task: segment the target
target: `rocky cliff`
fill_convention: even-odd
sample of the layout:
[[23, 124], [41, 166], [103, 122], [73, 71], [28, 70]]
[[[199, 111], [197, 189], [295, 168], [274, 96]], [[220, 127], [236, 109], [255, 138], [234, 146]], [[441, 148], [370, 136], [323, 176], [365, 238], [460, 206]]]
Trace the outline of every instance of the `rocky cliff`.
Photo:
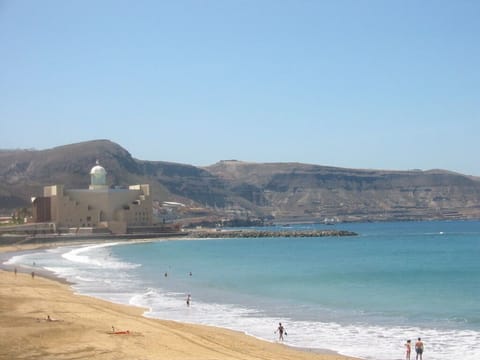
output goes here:
[[276, 218], [291, 219], [338, 219], [342, 221], [369, 220], [443, 219], [448, 218], [478, 218], [480, 214], [480, 179], [442, 170], [418, 171], [393, 171], [348, 169], [293, 163], [271, 164], [254, 164], [235, 161], [223, 161], [207, 168], [212, 173], [225, 180], [231, 191], [247, 198], [266, 212], [271, 212]]
[[129, 152], [118, 145], [107, 140], [96, 140], [39, 151], [33, 150], [0, 150], [0, 209], [6, 212], [19, 207], [28, 207], [30, 197], [40, 195], [44, 185], [63, 184], [68, 188], [87, 188], [89, 183], [89, 170], [98, 158], [107, 170], [109, 184], [113, 186], [141, 183], [150, 183], [154, 200], [182, 202], [192, 207], [207, 208], [211, 213], [220, 216], [248, 216], [271, 217], [278, 221], [322, 221], [326, 218], [342, 221], [375, 220], [476, 219], [480, 218], [480, 179], [442, 170], [414, 171], [358, 170], [295, 163], [247, 163], [239, 161], [221, 161], [209, 167], [201, 168], [188, 165], [157, 161], [145, 161], [133, 158]]

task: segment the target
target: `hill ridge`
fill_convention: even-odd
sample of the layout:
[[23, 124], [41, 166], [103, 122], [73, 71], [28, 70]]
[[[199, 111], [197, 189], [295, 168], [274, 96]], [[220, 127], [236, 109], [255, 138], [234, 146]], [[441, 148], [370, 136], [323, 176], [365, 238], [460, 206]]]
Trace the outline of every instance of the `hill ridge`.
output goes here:
[[87, 188], [90, 180], [88, 173], [97, 160], [107, 169], [109, 185], [113, 186], [140, 183], [150, 183], [154, 199], [159, 205], [163, 201], [177, 201], [196, 208], [204, 208], [212, 217], [261, 217], [278, 221], [322, 221], [326, 218], [334, 218], [343, 221], [464, 219], [480, 219], [480, 178], [440, 169], [422, 170], [393, 170], [353, 169], [295, 162], [259, 163], [234, 160], [221, 160], [214, 164], [203, 167], [164, 161], [150, 161], [136, 159], [122, 146], [105, 138], [88, 141], [63, 145], [43, 150], [20, 149], [14, 150], [0, 150], [0, 208], [4, 214], [18, 207], [27, 207], [31, 196], [41, 195], [43, 186], [54, 184], [63, 184], [68, 188]]

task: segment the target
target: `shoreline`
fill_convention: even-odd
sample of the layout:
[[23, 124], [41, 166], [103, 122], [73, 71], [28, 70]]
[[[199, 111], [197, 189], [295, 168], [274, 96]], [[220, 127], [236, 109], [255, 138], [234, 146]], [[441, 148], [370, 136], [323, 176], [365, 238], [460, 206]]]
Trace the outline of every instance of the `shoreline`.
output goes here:
[[[217, 359], [236, 359], [241, 354], [242, 359], [272, 359], [339, 360], [355, 359], [326, 349], [299, 348], [257, 338], [240, 332], [218, 327], [183, 323], [167, 320], [149, 318], [144, 316], [145, 309], [137, 306], [118, 304], [85, 295], [76, 294], [71, 287], [72, 284], [50, 272], [46, 270], [35, 271], [36, 279], [31, 279], [29, 274], [32, 270], [26, 267], [19, 269], [18, 274], [14, 278], [13, 269], [16, 266], [3, 264], [6, 258], [28, 251], [65, 246], [86, 244], [85, 240], [76, 243], [72, 242], [7, 246], [0, 246], [0, 281], [2, 297], [6, 296], [7, 300], [2, 300], [0, 310], [14, 316], [18, 321], [20, 314], [16, 313], [14, 305], [8, 299], [8, 291], [15, 293], [15, 281], [22, 278], [22, 285], [29, 284], [24, 298], [32, 300], [31, 294], [39, 290], [36, 284], [47, 282], [54, 293], [62, 290], [62, 296], [68, 297], [70, 302], [75, 303], [81, 300], [87, 306], [93, 306], [99, 318], [103, 318], [113, 308], [123, 308], [119, 313], [125, 312], [129, 314], [135, 312], [135, 323], [151, 322], [160, 328], [166, 327], [171, 331], [181, 328], [186, 338], [198, 336], [205, 340], [204, 332], [215, 338], [220, 337], [222, 341], [209, 344], [207, 357], [199, 356], [197, 345], [192, 345], [185, 338], [175, 346], [175, 352], [182, 351], [182, 356], [172, 355], [167, 358], [172, 359], [214, 359], [218, 357], [211, 357], [211, 352], [217, 353], [221, 347], [223, 356]], [[14, 331], [16, 326], [7, 324], [1, 332], [0, 348], [8, 350], [0, 350], [0, 359], [4, 351], [8, 351], [10, 342], [5, 340], [12, 336], [24, 338], [23, 332]], [[145, 360], [154, 355], [160, 355], [155, 346], [148, 346], [137, 350], [144, 352]], [[57, 313], [53, 313], [52, 318], [58, 318], [58, 310], [55, 305], [56, 297], [50, 294], [41, 300], [56, 309]], [[98, 344], [100, 352], [106, 352], [105, 357], [99, 357], [95, 354], [95, 358], [106, 359], [118, 358], [118, 354], [114, 356], [104, 348], [112, 345], [107, 341], [110, 344]], [[99, 324], [90, 326], [84, 324], [86, 319], [80, 316], [80, 324], [94, 332], [103, 332], [97, 328]], [[125, 356], [134, 358], [143, 359], [143, 357], [136, 357], [138, 352], [125, 349], [120, 357]], [[232, 344], [237, 343], [248, 343], [249, 351], [240, 350]], [[155, 241], [153, 239], [137, 240], [126, 241], [134, 243]], [[225, 349], [236, 350], [236, 355], [228, 355], [224, 351]], [[52, 339], [57, 349], [65, 347]], [[73, 317], [78, 317], [74, 310], [63, 313], [71, 313]], [[174, 239], [163, 238], [157, 241], [166, 241]], [[170, 343], [162, 345], [167, 348], [172, 347]], [[105, 325], [105, 334], [111, 328]], [[155, 336], [161, 336], [159, 328]], [[137, 338], [146, 336], [142, 332]], [[45, 318], [45, 314], [35, 319]], [[92, 357], [88, 355], [79, 359]], [[9, 282], [3, 281], [11, 277]], [[99, 243], [97, 240], [89, 243]], [[4, 303], [11, 304], [5, 307]], [[186, 239], [182, 237], [177, 240]], [[31, 324], [34, 328], [38, 326]], [[2, 335], [6, 328], [6, 333]], [[8, 257], [4, 255], [8, 253]]]

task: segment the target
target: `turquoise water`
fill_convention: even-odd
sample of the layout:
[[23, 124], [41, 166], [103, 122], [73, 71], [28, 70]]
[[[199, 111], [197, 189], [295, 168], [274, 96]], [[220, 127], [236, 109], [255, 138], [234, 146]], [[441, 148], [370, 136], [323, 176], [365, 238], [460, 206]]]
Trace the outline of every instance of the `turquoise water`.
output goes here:
[[[232, 239], [191, 240], [62, 248], [23, 256], [11, 261], [30, 263], [34, 261], [76, 283], [75, 287], [78, 291], [115, 301], [144, 306], [150, 309], [147, 316], [233, 328], [273, 342], [275, 326], [280, 320], [286, 325], [288, 334], [286, 342], [293, 346], [331, 349], [345, 354], [371, 359], [402, 359], [404, 340], [421, 336], [426, 343], [425, 358], [442, 360], [462, 355], [462, 359], [480, 359], [480, 222], [420, 222], [345, 224], [335, 225], [340, 229], [356, 231], [359, 237]], [[192, 305], [187, 307], [184, 300], [187, 294], [192, 294]], [[327, 228], [320, 225], [307, 225], [294, 228]]]

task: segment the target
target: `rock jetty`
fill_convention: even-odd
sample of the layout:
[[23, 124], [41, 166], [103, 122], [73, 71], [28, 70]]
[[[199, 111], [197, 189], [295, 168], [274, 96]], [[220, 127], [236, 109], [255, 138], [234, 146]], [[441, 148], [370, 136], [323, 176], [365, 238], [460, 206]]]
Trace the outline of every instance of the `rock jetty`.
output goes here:
[[285, 230], [279, 231], [255, 230], [223, 230], [219, 231], [211, 230], [198, 230], [194, 231], [191, 231], [189, 235], [198, 238], [260, 238], [283, 237], [293, 238], [302, 237], [327, 237], [350, 236], [355, 236], [359, 234], [354, 232], [342, 230], [299, 230], [289, 231]]

